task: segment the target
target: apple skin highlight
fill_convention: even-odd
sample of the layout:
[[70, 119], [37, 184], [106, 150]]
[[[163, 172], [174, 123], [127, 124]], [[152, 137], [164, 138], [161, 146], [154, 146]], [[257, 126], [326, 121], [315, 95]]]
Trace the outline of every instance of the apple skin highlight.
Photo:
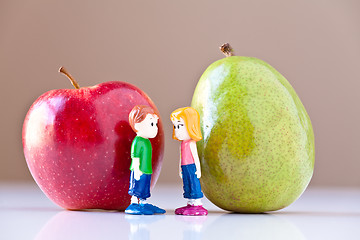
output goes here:
[[[158, 112], [157, 108], [148, 96], [138, 88], [125, 82], [114, 81], [102, 83], [96, 86], [76, 89], [65, 89], [53, 90], [45, 93], [34, 102], [27, 114], [24, 122], [22, 136], [25, 158], [31, 173], [33, 177], [43, 192], [54, 202], [63, 208], [72, 210], [91, 209], [124, 210], [130, 204], [130, 198], [128, 194], [131, 159], [130, 155], [131, 143], [136, 134], [132, 130], [129, 124], [128, 114], [135, 105], [149, 105]], [[157, 136], [150, 141], [153, 147], [153, 156], [152, 161], [153, 171], [151, 188], [155, 185], [159, 175], [163, 158], [164, 144], [163, 122], [159, 119], [159, 131]]]

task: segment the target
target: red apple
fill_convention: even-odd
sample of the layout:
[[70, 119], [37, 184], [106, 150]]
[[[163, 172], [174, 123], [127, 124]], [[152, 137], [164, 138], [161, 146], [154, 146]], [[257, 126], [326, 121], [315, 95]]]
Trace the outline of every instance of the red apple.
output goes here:
[[[130, 158], [131, 143], [136, 135], [129, 125], [128, 114], [135, 105], [147, 105], [153, 107], [158, 114], [156, 107], [149, 97], [138, 88], [128, 83], [116, 81], [102, 83], [95, 86], [80, 88], [71, 76], [62, 67], [60, 71], [69, 77], [76, 89], [60, 89], [46, 92], [35, 101], [28, 112], [24, 121], [22, 137], [25, 157], [32, 176], [42, 190], [53, 202], [66, 209], [104, 209], [123, 210], [130, 204], [130, 197], [128, 193], [131, 157]], [[163, 157], [164, 141], [163, 126], [160, 118], [158, 135], [151, 140], [153, 151], [152, 165], [153, 171], [151, 187], [155, 185], [159, 175]]]

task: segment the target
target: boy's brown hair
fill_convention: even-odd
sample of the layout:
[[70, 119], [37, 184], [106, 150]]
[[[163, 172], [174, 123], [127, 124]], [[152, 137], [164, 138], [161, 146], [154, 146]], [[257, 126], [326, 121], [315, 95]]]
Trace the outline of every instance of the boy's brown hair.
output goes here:
[[158, 116], [152, 107], [144, 105], [136, 105], [131, 111], [129, 114], [129, 123], [133, 131], [137, 132], [137, 131], [134, 127], [135, 123], [139, 123], [143, 121], [149, 113], [150, 114]]

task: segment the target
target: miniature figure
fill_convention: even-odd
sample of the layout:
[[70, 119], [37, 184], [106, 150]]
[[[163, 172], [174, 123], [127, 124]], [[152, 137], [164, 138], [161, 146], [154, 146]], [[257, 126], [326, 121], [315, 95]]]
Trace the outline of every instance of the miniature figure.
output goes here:
[[131, 195], [131, 203], [124, 212], [128, 214], [144, 215], [162, 214], [166, 212], [165, 210], [146, 202], [146, 199], [151, 196], [150, 191], [152, 168], [152, 147], [149, 138], [155, 138], [158, 132], [157, 124], [159, 117], [151, 107], [142, 105], [136, 105], [129, 114], [129, 121], [130, 125], [137, 135], [132, 142], [131, 153], [132, 162], [130, 167], [131, 173], [130, 178], [129, 195]]
[[179, 174], [183, 180], [184, 198], [188, 199], [187, 206], [175, 209], [175, 214], [180, 215], [187, 215], [192, 216], [207, 215], [208, 212], [202, 205], [201, 199], [203, 196], [199, 179], [201, 176], [201, 169], [197, 149], [196, 142], [202, 139], [200, 128], [200, 117], [198, 112], [193, 107], [183, 107], [185, 108], [180, 108], [171, 113], [170, 118], [174, 126], [173, 133], [173, 139], [181, 141], [181, 148]]

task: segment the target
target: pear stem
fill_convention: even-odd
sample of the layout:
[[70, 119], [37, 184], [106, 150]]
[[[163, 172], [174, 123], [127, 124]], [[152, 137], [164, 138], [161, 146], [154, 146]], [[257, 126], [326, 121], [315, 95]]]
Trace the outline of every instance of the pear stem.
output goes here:
[[232, 47], [231, 47], [229, 43], [227, 43], [223, 44], [221, 47], [220, 45], [220, 49], [226, 57], [229, 57], [234, 56], [234, 52]]
[[59, 70], [59, 72], [64, 74], [64, 75], [68, 77], [72, 84], [76, 89], [80, 89], [80, 87], [78, 83], [76, 81], [64, 67], [61, 67]]

